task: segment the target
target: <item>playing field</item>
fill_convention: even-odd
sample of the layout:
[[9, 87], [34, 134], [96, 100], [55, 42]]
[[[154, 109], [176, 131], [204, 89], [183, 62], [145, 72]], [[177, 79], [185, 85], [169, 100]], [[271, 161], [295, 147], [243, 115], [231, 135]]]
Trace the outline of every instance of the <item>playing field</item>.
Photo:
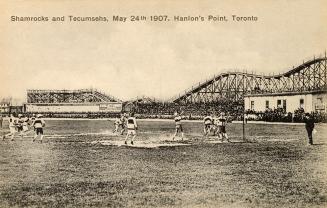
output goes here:
[[[103, 120], [47, 121], [45, 132], [46, 137], [43, 143], [33, 142], [31, 137], [22, 139], [16, 138], [14, 142], [9, 139], [0, 142], [0, 207], [144, 207], [327, 207], [327, 125], [316, 124], [318, 133], [314, 135], [316, 145], [307, 146], [304, 126], [250, 124], [246, 126], [247, 142], [242, 141], [242, 124], [228, 124], [227, 129], [232, 143], [219, 143], [214, 137], [202, 138], [202, 123], [192, 122], [184, 123], [185, 140], [170, 141], [174, 130], [174, 123], [165, 121], [139, 121], [139, 133], [134, 145], [123, 146], [124, 136], [112, 135], [113, 122]], [[0, 134], [7, 132], [6, 124]]]

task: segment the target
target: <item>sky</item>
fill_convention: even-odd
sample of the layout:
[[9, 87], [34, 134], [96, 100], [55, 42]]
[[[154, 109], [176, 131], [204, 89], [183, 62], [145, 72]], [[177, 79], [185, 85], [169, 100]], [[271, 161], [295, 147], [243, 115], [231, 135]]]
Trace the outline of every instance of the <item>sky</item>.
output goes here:
[[[48, 0], [10, 1], [0, 0], [0, 79], [1, 83], [0, 97], [12, 97], [25, 101], [27, 89], [77, 89], [94, 88], [124, 100], [132, 99], [138, 96], [148, 96], [163, 100], [171, 98], [198, 83], [220, 73], [237, 70], [265, 74], [276, 74], [285, 72], [306, 60], [324, 53], [327, 48], [327, 2], [323, 0], [308, 1], [304, 0], [268, 0], [264, 1], [252, 0], [248, 1], [234, 0], [230, 1], [188, 0], [174, 1], [170, 0], [118, 1], [64, 0], [52, 1]], [[177, 22], [172, 20], [175, 16], [190, 16], [224, 15], [228, 18], [228, 22]], [[65, 17], [65, 22], [23, 22], [11, 21], [11, 16], [25, 17], [30, 16]], [[68, 15], [79, 16], [108, 16], [109, 22], [68, 22]], [[128, 16], [135, 15], [147, 16], [147, 21], [135, 22], [112, 22], [112, 15]], [[233, 22], [230, 15], [259, 17], [257, 22]], [[150, 15], [167, 15], [171, 20], [166, 22], [149, 22]]]

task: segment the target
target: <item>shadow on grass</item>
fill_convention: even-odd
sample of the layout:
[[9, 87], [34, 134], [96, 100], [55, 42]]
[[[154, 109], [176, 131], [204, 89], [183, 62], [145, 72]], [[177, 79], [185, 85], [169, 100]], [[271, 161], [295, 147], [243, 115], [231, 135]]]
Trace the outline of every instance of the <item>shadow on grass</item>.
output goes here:
[[327, 145], [327, 143], [314, 143], [313, 146], [318, 146]]

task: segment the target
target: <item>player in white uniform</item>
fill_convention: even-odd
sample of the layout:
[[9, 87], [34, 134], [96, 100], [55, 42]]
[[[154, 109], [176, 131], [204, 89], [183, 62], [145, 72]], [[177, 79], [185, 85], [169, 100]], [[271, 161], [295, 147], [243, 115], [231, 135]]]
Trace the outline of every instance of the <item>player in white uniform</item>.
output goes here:
[[117, 133], [121, 122], [119, 118], [116, 118], [114, 122], [115, 130], [114, 128], [113, 133]]
[[204, 136], [207, 136], [210, 132], [213, 124], [213, 120], [212, 116], [206, 116], [203, 121], [204, 123]]
[[213, 117], [212, 123], [213, 121], [212, 129], [214, 137], [217, 133], [218, 135], [218, 128], [219, 120], [217, 116], [216, 115], [213, 115], [212, 119]]
[[138, 128], [137, 124], [136, 119], [134, 116], [134, 112], [130, 113], [130, 115], [127, 119], [127, 134], [125, 139], [125, 143], [127, 146], [127, 141], [130, 136], [132, 136], [131, 141], [132, 146], [134, 144], [134, 140], [136, 136], [136, 131]]
[[177, 112], [174, 113], [175, 129], [175, 133], [172, 139], [173, 139], [173, 141], [179, 132], [181, 133], [181, 137], [183, 141], [184, 134], [182, 124], [181, 122], [182, 118]]
[[10, 133], [7, 134], [3, 136], [3, 140], [5, 140], [6, 137], [11, 136], [11, 139], [13, 142], [14, 138], [14, 137], [17, 132], [17, 119], [14, 114], [11, 114], [10, 118], [9, 119], [9, 127]]
[[38, 114], [36, 119], [33, 121], [32, 125], [35, 129], [35, 135], [33, 139], [33, 143], [40, 134], [40, 140], [42, 144], [43, 138], [43, 128], [45, 127], [45, 123], [43, 119], [41, 118], [44, 117], [40, 114]]
[[22, 121], [22, 130], [20, 134], [21, 138], [25, 137], [23, 136], [26, 135], [29, 131], [29, 127], [28, 129], [29, 124], [28, 121], [29, 123], [29, 119], [30, 118], [26, 117], [21, 119]]
[[229, 143], [229, 139], [228, 136], [226, 132], [226, 126], [227, 120], [224, 114], [225, 113], [221, 113], [221, 114], [218, 119], [218, 138], [219, 136], [221, 140], [223, 143], [224, 137]]

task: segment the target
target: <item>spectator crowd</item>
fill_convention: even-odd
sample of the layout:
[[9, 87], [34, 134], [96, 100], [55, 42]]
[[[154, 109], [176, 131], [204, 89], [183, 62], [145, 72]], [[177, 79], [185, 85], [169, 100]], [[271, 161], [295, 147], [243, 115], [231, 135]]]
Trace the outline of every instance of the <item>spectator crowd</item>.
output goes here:
[[303, 108], [299, 108], [293, 112], [286, 112], [285, 109], [281, 108], [277, 108], [275, 109], [267, 109], [264, 111], [257, 112], [252, 110], [247, 110], [245, 111], [245, 115], [247, 115], [249, 121], [250, 120], [262, 121], [273, 122], [292, 122], [299, 123], [304, 121], [304, 119], [305, 113], [309, 113], [314, 119], [315, 122], [322, 122], [326, 123], [327, 121], [327, 113], [323, 112], [305, 112]]
[[[243, 102], [232, 102], [227, 100], [211, 103], [189, 103], [181, 104], [170, 102], [163, 102], [147, 100], [136, 100], [136, 101], [125, 103], [123, 107], [123, 111], [133, 111], [138, 118], [168, 119], [172, 119], [175, 112], [180, 113], [184, 119], [193, 120], [200, 120], [209, 115], [218, 115], [223, 111], [230, 122], [232, 120], [237, 120], [241, 121], [245, 116], [248, 121], [253, 121], [280, 122], [303, 122], [305, 113], [302, 107], [292, 112], [286, 112], [284, 108], [268, 109], [259, 112], [251, 110], [243, 110]], [[38, 112], [49, 118], [118, 118], [120, 113], [97, 112], [99, 113], [78, 113], [70, 112], [52, 113]], [[310, 112], [316, 122], [327, 122], [327, 113], [321, 112]], [[28, 115], [30, 114], [26, 113], [24, 114]]]

